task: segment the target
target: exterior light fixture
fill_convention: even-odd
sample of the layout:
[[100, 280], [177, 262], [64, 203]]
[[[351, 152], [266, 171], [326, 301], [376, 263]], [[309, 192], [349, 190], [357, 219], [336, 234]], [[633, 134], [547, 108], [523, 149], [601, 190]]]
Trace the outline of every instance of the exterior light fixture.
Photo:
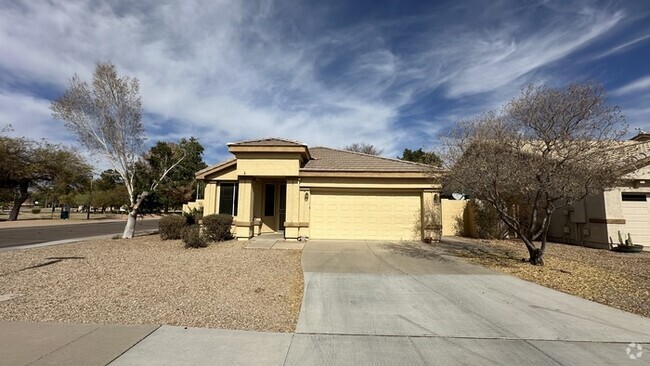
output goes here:
[[309, 197], [309, 193], [307, 190], [305, 193], [304, 200], [307, 201], [308, 201]]

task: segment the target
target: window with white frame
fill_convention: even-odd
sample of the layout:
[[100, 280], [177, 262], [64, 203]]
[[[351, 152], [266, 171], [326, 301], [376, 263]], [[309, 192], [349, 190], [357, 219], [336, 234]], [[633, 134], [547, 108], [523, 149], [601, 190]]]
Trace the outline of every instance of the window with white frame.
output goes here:
[[238, 183], [220, 183], [219, 188], [220, 186], [219, 212], [221, 214], [228, 214], [233, 216], [237, 216], [238, 194]]

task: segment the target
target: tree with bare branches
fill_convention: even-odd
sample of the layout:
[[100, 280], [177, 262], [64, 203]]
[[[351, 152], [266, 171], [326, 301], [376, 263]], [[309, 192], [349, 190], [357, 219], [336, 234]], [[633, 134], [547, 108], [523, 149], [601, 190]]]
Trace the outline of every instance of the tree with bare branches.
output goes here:
[[553, 212], [588, 196], [599, 193], [615, 185], [620, 175], [620, 169], [627, 163], [629, 148], [620, 139], [628, 129], [619, 107], [608, 105], [605, 90], [599, 85], [587, 83], [570, 85], [566, 88], [553, 88], [546, 86], [530, 86], [499, 111], [488, 112], [477, 118], [461, 122], [445, 141], [446, 157], [450, 170], [444, 181], [446, 190], [468, 194], [493, 206], [506, 226], [523, 241], [530, 255], [529, 262], [535, 265], [543, 265], [548, 232]]
[[130, 210], [122, 238], [133, 238], [137, 216], [141, 205], [145, 198], [156, 189], [164, 177], [182, 160], [184, 156], [166, 166], [146, 190], [135, 192], [134, 185], [137, 173], [137, 162], [141, 160], [144, 149], [145, 136], [143, 126], [141, 122], [142, 106], [138, 79], [126, 76], [122, 77], [118, 76], [115, 65], [108, 63], [97, 63], [91, 84], [83, 81], [76, 75], [72, 78], [69, 87], [60, 98], [50, 104], [54, 119], [62, 119], [66, 126], [90, 152], [103, 156], [120, 176], [125, 185], [130, 201]]
[[372, 155], [379, 155], [384, 151], [381, 149], [379, 149], [373, 145], [368, 143], [364, 143], [362, 142], [360, 143], [353, 143], [344, 147], [344, 151], [345, 150]]

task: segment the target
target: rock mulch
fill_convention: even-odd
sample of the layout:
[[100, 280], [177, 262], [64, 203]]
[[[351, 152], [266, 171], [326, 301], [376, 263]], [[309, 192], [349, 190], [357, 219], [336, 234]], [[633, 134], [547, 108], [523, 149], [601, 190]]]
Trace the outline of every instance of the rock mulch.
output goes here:
[[161, 324], [200, 327], [280, 332], [291, 332], [295, 330], [303, 293], [303, 280], [300, 262], [301, 252], [290, 250], [270, 250], [264, 251], [243, 249], [243, 244], [235, 241], [211, 244], [208, 248], [185, 249], [180, 241], [161, 241], [158, 236], [146, 236], [127, 240], [99, 240], [25, 250], [0, 252], [0, 295], [22, 295], [0, 303], [0, 320], [13, 321], [75, 322], [123, 324]]
[[448, 254], [467, 259], [471, 263], [478, 264], [502, 272], [560, 291], [650, 318], [650, 252], [636, 253], [618, 253], [606, 250], [553, 243], [549, 243], [546, 249], [544, 266], [535, 266], [522, 262], [522, 258], [528, 258], [528, 253], [521, 241], [495, 240], [482, 240], [462, 238], [462, 242], [444, 242], [433, 244]]

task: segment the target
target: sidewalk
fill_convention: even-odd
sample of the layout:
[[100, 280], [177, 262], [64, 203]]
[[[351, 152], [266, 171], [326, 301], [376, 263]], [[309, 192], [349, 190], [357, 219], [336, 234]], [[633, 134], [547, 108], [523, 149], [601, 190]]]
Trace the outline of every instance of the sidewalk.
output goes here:
[[55, 323], [4, 322], [0, 323], [0, 364], [9, 365], [105, 365], [111, 362], [158, 328], [158, 326], [110, 325]]

